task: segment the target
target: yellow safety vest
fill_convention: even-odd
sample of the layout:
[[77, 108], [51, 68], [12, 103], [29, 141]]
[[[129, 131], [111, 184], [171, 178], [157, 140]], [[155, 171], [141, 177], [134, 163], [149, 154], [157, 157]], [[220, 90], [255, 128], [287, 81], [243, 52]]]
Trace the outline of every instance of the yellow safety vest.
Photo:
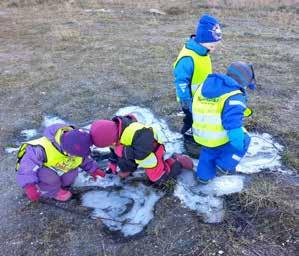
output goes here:
[[[144, 128], [152, 128], [147, 126], [137, 122], [133, 122], [123, 130], [122, 134], [120, 138], [120, 143], [124, 145], [125, 146], [131, 146], [133, 141], [133, 138], [136, 132]], [[145, 158], [141, 160], [137, 160], [135, 159], [136, 164], [143, 168], [154, 168], [157, 164], [158, 162], [156, 157], [154, 153], [152, 152]], [[160, 139], [154, 129], [153, 128], [154, 137], [159, 144], [163, 144], [162, 143]]]
[[[242, 93], [239, 89], [225, 94], [219, 97], [210, 99], [203, 96], [202, 93], [202, 84], [196, 92], [193, 99], [192, 112], [193, 110], [193, 123], [192, 127], [193, 133], [193, 137], [196, 142], [202, 145], [209, 147], [215, 147], [223, 145], [230, 141], [227, 135], [227, 131], [223, 128], [222, 123], [222, 113], [225, 102], [230, 96]], [[244, 115], [247, 115], [247, 112], [252, 111], [248, 108], [244, 111]], [[244, 127], [244, 131], [246, 131]]]
[[[16, 170], [20, 169], [19, 168], [19, 163], [25, 153], [26, 149], [28, 145], [40, 146], [44, 149], [46, 156], [46, 160], [43, 165], [54, 170], [59, 175], [63, 175], [63, 174], [80, 166], [83, 161], [83, 157], [65, 155], [58, 150], [52, 143], [49, 139], [45, 137], [41, 137], [41, 138], [34, 140], [29, 141], [21, 145], [20, 149], [17, 156], [18, 157], [18, 161], [16, 166]], [[60, 145], [60, 138], [63, 132], [73, 129], [72, 127], [63, 127], [56, 132], [55, 137], [56, 142]]]
[[191, 82], [191, 88], [192, 98], [198, 88], [204, 81], [207, 77], [208, 75], [212, 73], [212, 67], [211, 60], [209, 55], [203, 56], [201, 56], [192, 50], [188, 49], [184, 46], [175, 62], [174, 63], [173, 67], [175, 68], [178, 62], [184, 57], [191, 57], [193, 60], [194, 66], [194, 70]]

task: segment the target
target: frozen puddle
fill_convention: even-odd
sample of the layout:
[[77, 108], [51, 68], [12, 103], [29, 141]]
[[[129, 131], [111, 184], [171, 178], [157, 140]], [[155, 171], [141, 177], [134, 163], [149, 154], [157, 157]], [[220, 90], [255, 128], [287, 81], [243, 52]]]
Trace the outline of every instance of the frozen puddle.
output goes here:
[[[241, 162], [238, 168], [239, 175], [221, 176], [217, 177], [210, 183], [206, 185], [199, 185], [194, 177], [194, 173], [190, 171], [183, 172], [178, 178], [173, 195], [179, 198], [183, 206], [194, 211], [208, 223], [217, 223], [222, 221], [224, 216], [224, 195], [241, 192], [245, 185], [247, 174], [257, 173], [263, 170], [279, 171], [283, 171], [283, 167], [281, 166], [279, 153], [284, 147], [274, 142], [272, 137], [268, 134], [251, 134], [252, 138], [248, 153]], [[104, 178], [99, 178], [95, 181], [83, 172], [77, 177], [74, 187], [99, 187], [99, 190], [95, 190], [84, 193], [82, 197], [82, 204], [87, 207], [94, 209], [92, 215], [96, 218], [102, 218], [103, 223], [112, 231], [119, 231], [125, 236], [131, 236], [141, 232], [154, 216], [154, 207], [158, 200], [163, 196], [162, 192], [138, 182], [131, 183], [127, 181], [123, 182], [117, 177], [112, 175], [108, 175]], [[184, 151], [182, 136], [178, 133], [170, 131], [167, 124], [163, 119], [157, 119], [149, 109], [131, 106], [119, 110], [116, 115], [134, 114], [140, 122], [155, 128], [162, 141], [164, 141], [167, 152], [167, 157], [171, 155], [175, 152], [179, 153]], [[57, 117], [44, 117], [43, 126], [47, 126], [54, 123], [64, 123], [64, 121]], [[22, 133], [26, 139], [39, 134], [35, 130], [27, 130]], [[134, 173], [134, 177], [144, 176], [144, 172], [141, 170]], [[94, 148], [94, 150], [104, 152], [109, 149], [100, 149]], [[197, 164], [197, 159], [194, 159], [195, 169]], [[106, 162], [100, 162], [101, 167]], [[10, 153], [10, 148], [5, 150]]]
[[144, 228], [154, 216], [153, 210], [156, 203], [161, 197], [163, 194], [155, 190], [142, 184], [138, 184], [136, 187], [127, 185], [125, 185], [119, 190], [110, 192], [104, 191], [94, 191], [85, 193], [82, 198], [82, 202], [84, 206], [94, 208], [93, 216], [102, 218], [103, 223], [112, 231], [121, 231], [126, 236], [134, 235], [142, 231]]

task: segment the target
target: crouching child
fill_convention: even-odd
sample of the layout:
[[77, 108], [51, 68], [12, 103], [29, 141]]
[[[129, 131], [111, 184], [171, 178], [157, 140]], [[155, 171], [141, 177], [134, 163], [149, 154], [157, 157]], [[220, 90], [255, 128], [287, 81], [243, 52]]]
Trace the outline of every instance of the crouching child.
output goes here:
[[205, 81], [197, 90], [194, 96], [192, 108], [193, 113], [193, 137], [196, 142], [202, 146], [196, 173], [199, 180], [205, 183], [214, 178], [217, 170], [229, 174], [234, 173], [238, 164], [247, 151], [250, 142], [250, 138], [244, 127], [244, 116], [251, 116], [251, 111], [247, 106], [247, 99], [246, 88], [255, 89], [255, 79], [253, 66], [239, 61], [231, 64], [227, 69], [227, 74], [210, 74]]
[[75, 129], [74, 127], [63, 124], [53, 124], [45, 129], [43, 137], [23, 143], [18, 153], [18, 161], [16, 167], [16, 178], [18, 183], [24, 190], [29, 200], [36, 201], [41, 197], [53, 198], [59, 201], [66, 201], [71, 198], [72, 194], [67, 188], [74, 182], [78, 174], [79, 168], [81, 168], [91, 175], [95, 180], [97, 176], [104, 177], [106, 173], [100, 169], [95, 161], [90, 156], [90, 147], [92, 143], [90, 134], [80, 129]]
[[163, 144], [159, 139], [153, 128], [139, 123], [134, 116], [130, 115], [127, 116], [117, 116], [110, 120], [97, 120], [92, 123], [90, 131], [94, 145], [101, 148], [106, 147], [110, 147], [112, 155], [107, 169], [111, 172], [118, 175], [123, 178], [127, 177], [139, 167], [143, 168], [148, 178], [151, 182], [159, 185], [165, 183], [168, 179], [176, 177], [183, 169], [193, 169], [193, 161], [187, 156], [179, 154], [175, 154], [171, 157], [165, 160], [164, 158], [165, 148]]

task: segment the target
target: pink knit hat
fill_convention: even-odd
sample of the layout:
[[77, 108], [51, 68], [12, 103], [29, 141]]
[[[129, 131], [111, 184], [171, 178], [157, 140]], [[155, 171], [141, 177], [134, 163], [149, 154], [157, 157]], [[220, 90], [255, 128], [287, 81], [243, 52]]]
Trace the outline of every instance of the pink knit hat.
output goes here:
[[118, 136], [118, 128], [115, 122], [108, 120], [98, 120], [93, 122], [90, 129], [90, 133], [92, 138], [93, 144], [98, 147], [106, 147], [111, 145], [116, 142], [117, 142]]

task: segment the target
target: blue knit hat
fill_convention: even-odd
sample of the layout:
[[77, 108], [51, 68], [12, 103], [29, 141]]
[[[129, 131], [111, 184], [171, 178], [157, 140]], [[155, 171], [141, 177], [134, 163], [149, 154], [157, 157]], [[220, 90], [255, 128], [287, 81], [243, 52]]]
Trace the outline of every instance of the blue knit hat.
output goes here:
[[227, 75], [234, 79], [236, 81], [245, 89], [247, 87], [248, 87], [253, 90], [256, 88], [255, 83], [255, 76], [253, 66], [252, 64], [246, 64], [245, 62], [237, 61], [230, 64], [227, 69]]
[[222, 38], [222, 34], [219, 22], [217, 19], [212, 16], [208, 14], [204, 14], [200, 19], [196, 30], [196, 36], [194, 40], [198, 43], [206, 43], [217, 42], [221, 40]]

